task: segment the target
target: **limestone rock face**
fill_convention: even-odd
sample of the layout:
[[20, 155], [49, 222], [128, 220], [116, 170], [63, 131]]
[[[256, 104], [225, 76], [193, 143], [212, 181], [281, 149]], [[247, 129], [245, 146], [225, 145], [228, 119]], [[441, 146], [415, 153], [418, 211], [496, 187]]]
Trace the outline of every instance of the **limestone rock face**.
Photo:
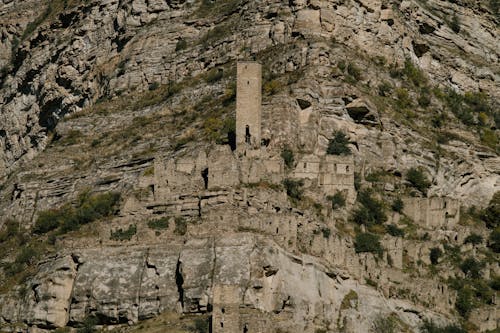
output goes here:
[[[123, 199], [117, 215], [81, 228], [81, 233], [55, 235], [55, 253], [42, 258], [27, 280], [0, 295], [0, 326], [28, 325], [29, 332], [79, 326], [90, 315], [109, 325], [134, 323], [170, 310], [185, 314], [210, 314], [216, 326], [239, 332], [370, 332], [376, 318], [394, 316], [410, 331], [417, 332], [424, 318], [447, 324], [456, 320], [456, 291], [442, 281], [464, 273], [446, 269], [439, 278], [428, 273], [431, 248], [445, 249], [444, 244], [464, 249], [463, 255], [482, 254], [488, 244], [463, 244], [468, 234], [477, 233], [487, 240], [489, 232], [461, 222], [459, 209], [470, 206], [484, 207], [500, 188], [500, 158], [488, 138], [499, 131], [493, 119], [474, 113], [473, 122], [486, 122], [481, 130], [461, 124], [435, 91], [483, 92], [497, 109], [500, 96], [498, 25], [484, 1], [280, 0], [263, 1], [105, 0], [44, 2], [31, 0], [0, 0], [0, 232], [9, 218], [19, 222], [19, 233], [30, 233], [41, 211], [77, 203], [81, 192], [121, 192]], [[348, 220], [357, 196], [355, 180], [364, 179], [361, 186], [377, 188], [392, 199], [409, 189], [403, 176], [412, 166], [423, 169], [431, 184], [426, 197], [405, 198], [402, 212], [388, 211], [387, 224], [406, 230], [406, 236], [381, 236], [382, 255], [355, 251], [354, 235], [359, 231]], [[231, 130], [234, 107], [236, 61], [253, 59], [263, 64], [260, 134], [251, 148], [231, 147]], [[470, 320], [482, 331], [496, 329], [500, 325], [494, 298], [492, 304], [471, 313]], [[326, 151], [335, 130], [347, 134], [351, 156], [329, 156]], [[425, 86], [395, 78], [408, 59], [425, 74]], [[291, 199], [283, 180], [303, 180], [301, 203]], [[128, 242], [110, 239], [110, 232], [137, 225], [137, 231]], [[0, 278], [6, 277], [6, 267], [16, 262], [15, 248], [0, 257]], [[482, 272], [487, 278], [500, 274], [500, 266], [489, 258]], [[333, 209], [330, 197], [341, 191], [347, 206]], [[417, 105], [425, 93], [433, 96], [425, 113]], [[169, 222], [162, 230], [153, 230], [148, 223], [157, 219]], [[454, 14], [461, 24], [458, 34], [450, 24]], [[293, 159], [283, 160], [285, 148], [293, 149]], [[48, 242], [46, 235], [33, 237], [35, 244]]]
[[[338, 322], [348, 332], [368, 331], [375, 317], [395, 312], [409, 327], [416, 327], [420, 322], [418, 313], [434, 316], [431, 312], [402, 301], [386, 299], [377, 292], [334, 270], [329, 269], [313, 257], [291, 254], [273, 243], [249, 234], [235, 237], [194, 239], [184, 244], [157, 245], [150, 247], [137, 246], [122, 248], [82, 249], [42, 265], [38, 274], [28, 282], [26, 295], [19, 299], [14, 296], [1, 296], [0, 314], [4, 320], [25, 322], [43, 327], [63, 327], [69, 322], [82, 321], [86, 315], [94, 315], [103, 318], [103, 322], [111, 324], [133, 322], [153, 316], [164, 311], [181, 311], [185, 313], [207, 312], [207, 306], [225, 307], [225, 303], [213, 299], [213, 290], [226, 286], [233, 286], [233, 301], [242, 309], [261, 312], [260, 316], [279, 319], [271, 322], [267, 332], [279, 328], [294, 332], [314, 332], [313, 322], [333, 330], [337, 329]], [[345, 299], [350, 292], [357, 296], [347, 303]]]

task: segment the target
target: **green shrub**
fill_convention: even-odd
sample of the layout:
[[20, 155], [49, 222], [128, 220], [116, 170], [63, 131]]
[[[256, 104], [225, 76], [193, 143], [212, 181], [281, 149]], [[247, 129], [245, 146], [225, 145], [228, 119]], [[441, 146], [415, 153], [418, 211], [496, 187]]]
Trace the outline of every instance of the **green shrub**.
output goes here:
[[37, 252], [31, 247], [24, 247], [21, 251], [17, 256], [15, 260], [16, 264], [27, 265], [32, 264], [33, 260], [37, 257]]
[[414, 188], [415, 188], [425, 195], [427, 194], [427, 191], [431, 184], [428, 180], [426, 176], [421, 169], [415, 168], [410, 168], [407, 173], [406, 178]]
[[496, 253], [500, 253], [500, 226], [498, 227], [492, 231], [489, 237], [488, 243], [488, 247], [489, 247]]
[[93, 333], [97, 331], [95, 327], [98, 323], [98, 319], [92, 316], [88, 316], [83, 322], [83, 326], [77, 329], [77, 333]]
[[474, 295], [472, 289], [468, 286], [467, 286], [459, 290], [458, 291], [455, 306], [457, 310], [460, 314], [462, 317], [467, 318], [472, 310], [476, 307], [474, 300]]
[[410, 80], [415, 86], [419, 87], [425, 85], [427, 82], [427, 78], [424, 73], [424, 72], [420, 70], [417, 66], [415, 66], [411, 60], [407, 58], [405, 61], [404, 66], [402, 72], [408, 80]]
[[303, 195], [303, 188], [304, 182], [302, 179], [298, 180], [288, 179], [288, 178], [283, 180], [283, 184], [286, 190], [287, 195], [291, 198], [295, 200], [301, 200]]
[[176, 44], [176, 46], [175, 51], [179, 51], [183, 50], [187, 48], [187, 44], [186, 40], [182, 39], [179, 39]]
[[73, 215], [69, 206], [66, 205], [58, 209], [53, 209], [40, 212], [33, 229], [34, 234], [44, 234], [48, 232], [56, 229], [63, 224], [66, 219]]
[[292, 150], [287, 146], [282, 150], [281, 155], [286, 167], [289, 169], [293, 168], [294, 164], [294, 154]]
[[376, 253], [381, 255], [383, 251], [382, 247], [380, 243], [379, 236], [371, 233], [360, 233], [356, 235], [354, 244], [356, 253], [362, 253], [367, 252]]
[[493, 229], [500, 226], [500, 191], [497, 191], [493, 196], [489, 203], [488, 207], [483, 210], [481, 214], [481, 219], [485, 222], [487, 227]]
[[496, 276], [495, 275], [491, 277], [489, 284], [492, 289], [496, 291], [500, 291], [500, 275]]
[[327, 199], [331, 202], [331, 206], [333, 210], [344, 207], [346, 203], [346, 199], [343, 193], [341, 192], [337, 192], [332, 196], [328, 196]]
[[442, 255], [443, 253], [441, 249], [436, 247], [432, 248], [431, 248], [429, 256], [432, 265], [436, 265], [439, 263], [439, 259]]
[[363, 224], [367, 226], [379, 225], [384, 223], [387, 219], [384, 209], [383, 203], [376, 199], [372, 197], [372, 192], [368, 190], [363, 190], [359, 192], [357, 199], [361, 206], [354, 210], [352, 218], [354, 222], [360, 225]]
[[342, 72], [345, 71], [346, 67], [346, 64], [344, 60], [340, 60], [337, 65], [337, 66]]
[[480, 235], [473, 233], [465, 237], [464, 244], [470, 244], [468, 243], [475, 245], [481, 244], [483, 241], [483, 237]]
[[395, 102], [397, 107], [402, 110], [406, 110], [412, 108], [413, 106], [413, 100], [411, 96], [409, 94], [408, 90], [404, 88], [399, 88], [395, 90], [396, 96], [396, 102]]
[[59, 228], [62, 233], [70, 231], [76, 230], [82, 225], [92, 222], [98, 219], [112, 215], [116, 213], [118, 203], [120, 199], [120, 194], [112, 192], [92, 195], [88, 191], [79, 195], [75, 208], [67, 203], [59, 208], [40, 212], [32, 232], [39, 234], [43, 234]]
[[223, 72], [221, 69], [213, 68], [207, 73], [205, 77], [205, 81], [210, 84], [212, 84], [222, 79], [223, 77]]
[[277, 79], [273, 79], [273, 80], [266, 82], [263, 87], [264, 93], [267, 95], [273, 95], [279, 92], [279, 91], [282, 87], [282, 85]]
[[208, 318], [196, 318], [194, 321], [194, 323], [193, 332], [198, 333], [207, 333], [209, 330], [209, 320], [206, 319]]
[[185, 235], [187, 231], [187, 222], [185, 218], [183, 217], [176, 217], [175, 220], [175, 226], [174, 233], [180, 235]]
[[321, 232], [324, 238], [328, 239], [329, 238], [331, 234], [331, 230], [329, 228], [325, 227], [321, 229]]
[[3, 228], [4, 230], [0, 232], [0, 243], [2, 243], [10, 239], [16, 238], [19, 234], [19, 222], [16, 221], [12, 219], [8, 219], [5, 223]]
[[385, 81], [383, 81], [378, 87], [378, 94], [381, 96], [386, 97], [390, 96], [393, 88], [391, 84], [389, 82]]
[[390, 315], [390, 316], [385, 317], [380, 315], [374, 320], [373, 325], [373, 332], [376, 333], [396, 333], [398, 328], [398, 321], [397, 316]]
[[395, 199], [391, 205], [392, 210], [399, 213], [403, 213], [402, 212], [404, 208], [404, 203], [402, 199], [398, 197], [398, 198]]
[[112, 231], [111, 234], [110, 239], [113, 240], [117, 241], [130, 240], [136, 234], [137, 230], [137, 229], [136, 225], [129, 225], [128, 229], [124, 230], [121, 228], [115, 231]]
[[397, 226], [393, 224], [390, 224], [385, 226], [386, 230], [386, 232], [392, 236], [397, 237], [404, 237], [405, 234], [403, 229], [398, 228]]
[[345, 133], [341, 131], [335, 131], [333, 134], [333, 139], [329, 140], [329, 141], [327, 149], [327, 154], [334, 155], [350, 155], [351, 151], [348, 145], [349, 145], [349, 140]]
[[419, 96], [417, 100], [418, 104], [422, 107], [428, 107], [431, 103], [431, 92], [430, 92], [428, 87], [424, 87], [422, 88], [421, 88]]
[[422, 327], [422, 331], [425, 333], [467, 333], [467, 331], [458, 326], [455, 325], [439, 326], [432, 322], [433, 321], [424, 320], [423, 326]]
[[473, 257], [470, 257], [466, 259], [460, 264], [460, 268], [465, 275], [469, 278], [476, 279], [481, 277], [481, 271], [484, 265]]
[[149, 220], [147, 224], [150, 229], [157, 230], [167, 229], [169, 225], [169, 223], [168, 218], [165, 217], [157, 219]]
[[450, 22], [450, 27], [455, 33], [459, 33], [461, 28], [460, 27], [460, 21], [457, 15], [455, 14], [454, 14]]
[[348, 75], [352, 77], [355, 81], [359, 81], [362, 77], [361, 73], [361, 69], [355, 64], [353, 63], [349, 63], [347, 67], [347, 71]]

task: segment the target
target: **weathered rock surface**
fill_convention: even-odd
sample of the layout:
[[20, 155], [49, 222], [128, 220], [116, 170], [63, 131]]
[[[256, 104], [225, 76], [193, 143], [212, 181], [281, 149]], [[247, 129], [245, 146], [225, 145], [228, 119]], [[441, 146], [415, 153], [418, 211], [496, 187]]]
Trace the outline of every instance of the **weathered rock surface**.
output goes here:
[[[23, 321], [29, 324], [44, 327], [62, 327], [68, 323], [82, 321], [87, 315], [96, 315], [108, 324], [133, 322], [156, 315], [161, 312], [179, 310], [188, 313], [206, 312], [209, 304], [213, 305], [212, 290], [220, 286], [235, 286], [240, 307], [258, 310], [270, 318], [281, 318], [271, 324], [276, 329], [280, 328], [295, 332], [313, 332], [319, 327], [337, 330], [339, 324], [347, 332], [369, 331], [372, 322], [376, 317], [394, 313], [410, 327], [416, 328], [424, 317], [440, 320], [437, 314], [401, 300], [388, 299], [372, 289], [358, 284], [355, 280], [323, 264], [313, 257], [290, 254], [273, 243], [249, 234], [241, 234], [235, 237], [192, 239], [184, 244], [155, 245], [147, 247], [141, 246], [75, 250], [41, 266], [38, 275], [28, 282], [26, 294], [21, 297], [13, 296], [2, 296], [0, 308], [1, 319], [11, 321]], [[356, 298], [347, 303], [343, 300], [349, 292], [356, 294]]]

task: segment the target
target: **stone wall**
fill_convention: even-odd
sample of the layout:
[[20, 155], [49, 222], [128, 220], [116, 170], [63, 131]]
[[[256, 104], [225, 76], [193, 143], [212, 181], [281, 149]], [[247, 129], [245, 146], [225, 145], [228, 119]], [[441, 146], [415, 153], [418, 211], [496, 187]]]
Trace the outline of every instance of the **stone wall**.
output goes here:
[[456, 200], [443, 197], [434, 197], [430, 198], [409, 198], [403, 199], [404, 203], [404, 213], [416, 223], [421, 226], [428, 228], [441, 228], [452, 229], [452, 227], [456, 226], [460, 218], [460, 203]]

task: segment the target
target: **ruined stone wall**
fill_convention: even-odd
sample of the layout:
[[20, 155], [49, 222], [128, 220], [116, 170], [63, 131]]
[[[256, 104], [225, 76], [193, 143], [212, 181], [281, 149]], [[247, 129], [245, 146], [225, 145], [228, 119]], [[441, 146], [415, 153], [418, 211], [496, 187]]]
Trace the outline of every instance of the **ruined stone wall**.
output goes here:
[[404, 199], [404, 213], [416, 223], [421, 226], [429, 228], [445, 228], [450, 229], [458, 223], [460, 218], [460, 204], [457, 200], [441, 197], [435, 197], [431, 198], [408, 198]]
[[262, 70], [260, 64], [255, 62], [239, 62], [237, 65], [237, 91], [236, 114], [236, 141], [238, 149], [249, 146], [256, 148], [260, 146], [261, 142], [261, 115], [262, 111], [261, 102]]
[[236, 285], [215, 285], [213, 288], [213, 301], [212, 324], [212, 333], [233, 333], [240, 332], [240, 321], [239, 306], [241, 302], [240, 299], [240, 288]]
[[353, 203], [356, 196], [356, 192], [354, 186], [354, 162], [352, 156], [340, 156], [326, 155], [322, 161], [319, 179], [319, 184], [322, 188], [324, 193], [327, 195], [332, 195], [339, 191], [345, 192], [346, 196], [348, 202]]
[[294, 178], [311, 179], [318, 179], [320, 172], [321, 158], [315, 155], [305, 155], [299, 159], [293, 174]]

